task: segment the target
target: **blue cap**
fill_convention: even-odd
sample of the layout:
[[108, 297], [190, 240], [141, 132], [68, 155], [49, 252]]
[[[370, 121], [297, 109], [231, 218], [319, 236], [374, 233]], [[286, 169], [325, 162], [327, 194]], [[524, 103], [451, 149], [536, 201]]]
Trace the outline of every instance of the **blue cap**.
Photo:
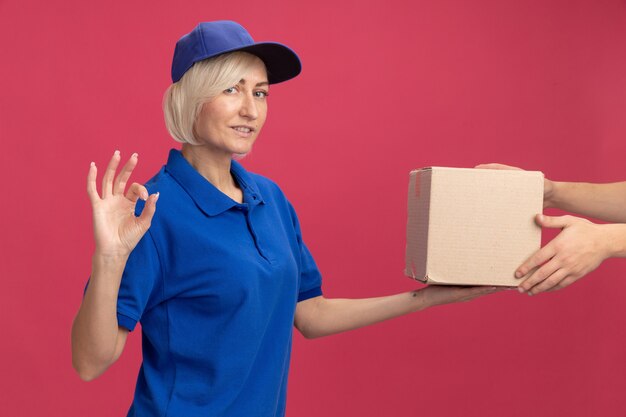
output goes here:
[[270, 84], [278, 83], [296, 77], [301, 71], [301, 63], [295, 52], [286, 46], [276, 42], [255, 42], [244, 27], [233, 21], [200, 22], [190, 33], [183, 36], [176, 44], [172, 65], [172, 81], [176, 82], [180, 80], [186, 71], [193, 66], [195, 62], [230, 52], [239, 51], [248, 52], [257, 56], [263, 61], [266, 67]]

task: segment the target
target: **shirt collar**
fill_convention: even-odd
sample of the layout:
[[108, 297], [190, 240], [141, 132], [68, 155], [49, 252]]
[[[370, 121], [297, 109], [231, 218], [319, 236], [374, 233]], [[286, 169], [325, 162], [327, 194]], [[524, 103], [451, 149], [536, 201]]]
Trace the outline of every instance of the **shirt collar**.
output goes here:
[[[179, 150], [171, 149], [169, 155], [166, 167], [166, 171], [172, 176], [194, 201], [199, 208], [207, 215], [211, 216], [215, 216], [236, 206], [243, 206], [223, 193], [207, 180], [192, 167]], [[233, 160], [231, 163], [231, 173], [244, 193], [244, 206], [248, 206], [252, 208], [260, 203], [264, 203], [263, 199], [256, 183], [250, 175], [241, 164]]]

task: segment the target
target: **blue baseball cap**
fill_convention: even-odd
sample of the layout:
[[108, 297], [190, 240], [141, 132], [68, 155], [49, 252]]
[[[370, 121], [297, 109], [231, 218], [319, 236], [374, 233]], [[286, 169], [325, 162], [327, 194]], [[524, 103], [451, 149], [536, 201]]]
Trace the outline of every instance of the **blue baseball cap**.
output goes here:
[[271, 85], [296, 77], [301, 71], [301, 63], [295, 52], [286, 46], [275, 42], [255, 42], [251, 36], [244, 27], [233, 21], [200, 22], [190, 33], [185, 35], [176, 43], [171, 72], [173, 82], [179, 81], [187, 70], [193, 66], [196, 62], [230, 52], [239, 51], [248, 52], [260, 58], [265, 64], [268, 74], [268, 80]]

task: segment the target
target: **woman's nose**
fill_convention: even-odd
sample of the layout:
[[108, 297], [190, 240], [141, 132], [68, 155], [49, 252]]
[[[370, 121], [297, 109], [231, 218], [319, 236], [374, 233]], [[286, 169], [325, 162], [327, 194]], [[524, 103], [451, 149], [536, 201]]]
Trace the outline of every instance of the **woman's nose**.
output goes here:
[[253, 120], [258, 117], [258, 112], [257, 105], [253, 96], [249, 95], [245, 95], [241, 106], [240, 113], [241, 116]]

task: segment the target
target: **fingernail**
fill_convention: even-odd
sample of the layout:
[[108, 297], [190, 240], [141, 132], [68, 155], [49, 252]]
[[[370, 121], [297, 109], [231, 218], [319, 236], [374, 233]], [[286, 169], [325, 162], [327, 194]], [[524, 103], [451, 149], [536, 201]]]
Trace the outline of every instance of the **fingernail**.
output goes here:
[[520, 278], [524, 275], [523, 274], [522, 272], [518, 270], [518, 271], [515, 272], [515, 276], [516, 278]]
[[158, 192], [157, 191], [156, 196], [154, 201], [156, 204], [157, 199], [158, 200], [160, 193]]
[[138, 154], [137, 153], [133, 153], [131, 157], [137, 158], [138, 156]]
[[523, 294], [525, 291], [523, 287], [518, 287], [518, 291]]
[[91, 167], [95, 166], [95, 162], [92, 161], [90, 164]]
[[531, 291], [529, 291], [526, 293], [530, 296], [532, 296], [533, 295]]
[[115, 150], [114, 155], [119, 155], [120, 153], [120, 151], [119, 150]]

